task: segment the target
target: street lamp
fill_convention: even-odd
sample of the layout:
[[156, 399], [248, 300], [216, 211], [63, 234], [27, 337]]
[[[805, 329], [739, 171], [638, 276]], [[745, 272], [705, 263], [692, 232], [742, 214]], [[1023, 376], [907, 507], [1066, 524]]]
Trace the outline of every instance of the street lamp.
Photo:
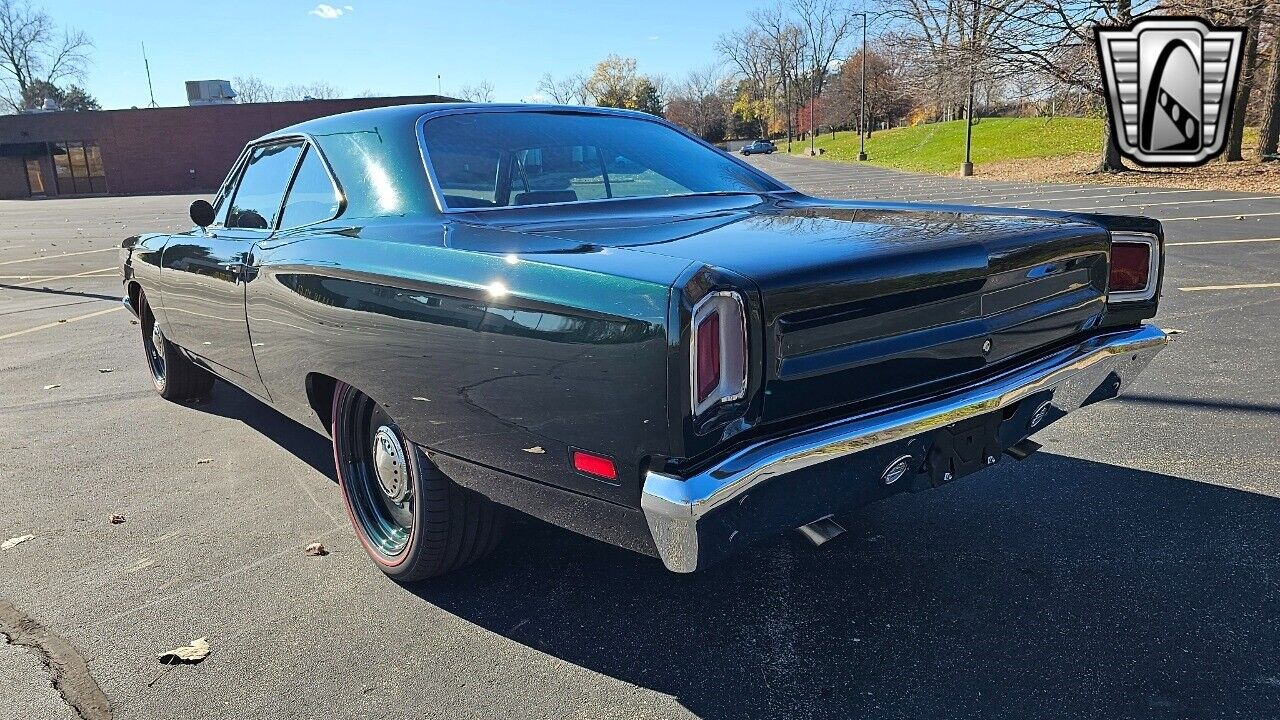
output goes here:
[[[862, 20], [861, 83], [860, 110], [858, 129], [860, 138], [860, 149], [857, 157], [857, 161], [866, 161], [868, 157], [865, 146], [866, 128], [866, 71], [867, 49], [867, 12], [851, 13], [851, 16], [860, 16]], [[809, 130], [810, 142], [810, 156], [815, 156], [814, 145], [816, 133], [815, 110], [817, 98], [816, 77], [811, 79], [810, 124]]]
[[971, 66], [970, 70], [968, 104], [966, 110], [966, 124], [965, 157], [961, 170], [962, 176], [968, 177], [973, 175], [973, 164], [971, 160], [971, 148], [976, 75], [979, 10], [978, 0], [974, 0], [973, 26], [971, 36]]
[[862, 24], [861, 80], [859, 130], [860, 140], [860, 148], [857, 161], [867, 161], [868, 157], [865, 147], [866, 127], [866, 73], [867, 51], [867, 16], [866, 12], [861, 12]]

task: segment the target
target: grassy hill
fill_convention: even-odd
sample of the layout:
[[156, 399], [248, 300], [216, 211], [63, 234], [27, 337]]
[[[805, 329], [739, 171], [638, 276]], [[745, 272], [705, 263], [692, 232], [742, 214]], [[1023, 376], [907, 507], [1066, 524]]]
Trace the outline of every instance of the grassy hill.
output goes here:
[[[974, 126], [972, 159], [977, 164], [1017, 159], [1061, 156], [1079, 152], [1098, 153], [1101, 147], [1103, 123], [1100, 118], [983, 118]], [[870, 164], [906, 170], [937, 173], [957, 172], [964, 158], [965, 122], [961, 121], [928, 124], [875, 132], [866, 142]], [[859, 145], [856, 133], [846, 132], [819, 137], [816, 144], [826, 150], [822, 158], [855, 162]], [[807, 152], [808, 143], [793, 143], [793, 153]]]

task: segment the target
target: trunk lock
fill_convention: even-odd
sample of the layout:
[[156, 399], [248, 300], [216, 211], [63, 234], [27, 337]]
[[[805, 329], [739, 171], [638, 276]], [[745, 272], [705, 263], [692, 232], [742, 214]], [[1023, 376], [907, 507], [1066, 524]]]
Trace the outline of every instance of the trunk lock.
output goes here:
[[989, 338], [983, 341], [981, 349], [984, 356], [989, 355], [993, 347], [993, 341]]

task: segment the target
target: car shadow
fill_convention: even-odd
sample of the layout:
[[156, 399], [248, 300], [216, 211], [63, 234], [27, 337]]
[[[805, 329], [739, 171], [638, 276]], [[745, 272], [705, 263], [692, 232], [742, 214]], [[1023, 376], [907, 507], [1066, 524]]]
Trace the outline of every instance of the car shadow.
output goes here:
[[849, 533], [816, 550], [792, 534], [700, 575], [671, 575], [657, 562], [533, 521], [519, 522], [493, 558], [468, 571], [406, 589], [418, 597], [508, 639], [593, 671], [675, 697], [689, 711], [702, 718], [900, 717], [905, 718], [1163, 717], [1276, 717], [1280, 711], [1280, 500], [1145, 471], [1043, 453], [1020, 464], [1005, 463], [975, 478], [927, 493], [899, 496], [868, 507], [848, 521]]
[[[816, 550], [792, 533], [694, 576], [669, 573], [656, 561], [520, 516], [493, 557], [469, 569], [401, 590], [509, 640], [595, 672], [674, 697], [693, 714], [705, 718], [1095, 718], [1280, 717], [1280, 499], [1167, 475], [1041, 452], [1019, 464], [1007, 460], [977, 476], [925, 493], [894, 496], [842, 520], [850, 532]], [[242, 391], [220, 383], [197, 409], [241, 420], [333, 480], [329, 440], [277, 413]]]
[[268, 438], [337, 484], [332, 446], [328, 438], [285, 416], [243, 390], [222, 381], [217, 381], [208, 397], [184, 404], [201, 411], [239, 421]]

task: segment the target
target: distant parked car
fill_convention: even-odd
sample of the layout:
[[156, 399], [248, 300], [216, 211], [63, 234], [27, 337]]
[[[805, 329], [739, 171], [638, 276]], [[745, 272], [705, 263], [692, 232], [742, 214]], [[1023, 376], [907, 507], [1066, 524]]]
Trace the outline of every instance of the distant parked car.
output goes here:
[[744, 156], [755, 154], [770, 154], [776, 151], [776, 147], [771, 141], [760, 139], [742, 147], [740, 151]]
[[[1163, 228], [1149, 217], [820, 199], [802, 194], [657, 117], [602, 108], [447, 104], [380, 108], [314, 120], [267, 135], [247, 145], [213, 202], [192, 202], [190, 231], [130, 237], [120, 249], [126, 305], [137, 314], [150, 377], [160, 396], [177, 401], [204, 395], [219, 377], [332, 439], [337, 475], [356, 535], [384, 573], [407, 582], [448, 572], [483, 556], [499, 541], [508, 507], [628, 549], [659, 556], [671, 571], [690, 572], [793, 527], [817, 543], [840, 532], [831, 516], [901, 491], [939, 486], [1037, 448], [1027, 437], [1081, 407], [1117, 396], [1166, 343], [1166, 333], [1144, 321], [1156, 313], [1162, 272]], [[1062, 432], [1091, 433], [1091, 443], [1141, 434], [1140, 424], [1109, 434], [1106, 415]], [[183, 442], [171, 434], [150, 439], [162, 448]], [[277, 479], [282, 497], [297, 492], [286, 479]]]

